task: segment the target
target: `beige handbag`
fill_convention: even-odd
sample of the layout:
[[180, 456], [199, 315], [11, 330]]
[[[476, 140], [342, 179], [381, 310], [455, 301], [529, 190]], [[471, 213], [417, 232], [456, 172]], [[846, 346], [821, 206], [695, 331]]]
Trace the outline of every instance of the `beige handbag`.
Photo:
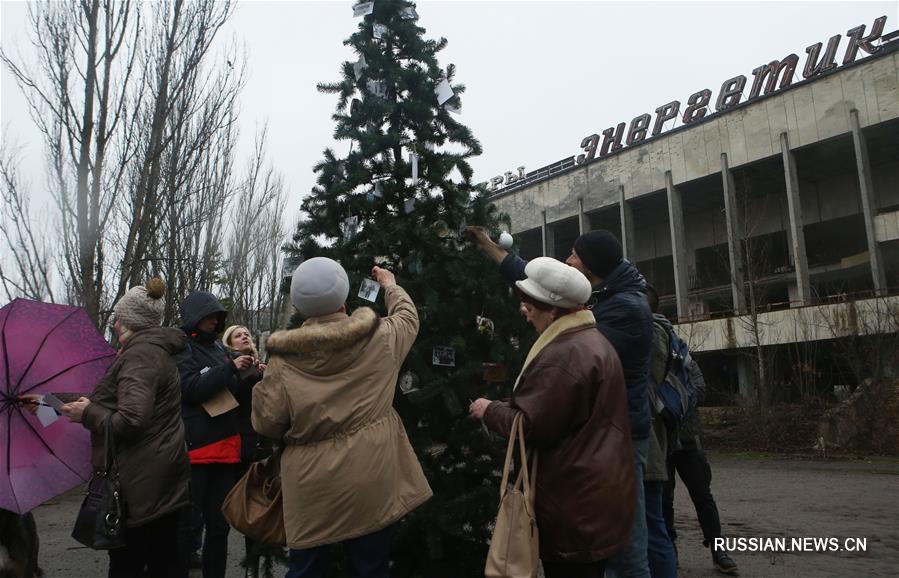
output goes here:
[[[514, 418], [508, 444], [501, 486], [499, 510], [486, 562], [485, 578], [536, 578], [539, 564], [539, 536], [534, 510], [537, 455], [534, 453], [529, 472], [522, 422], [522, 414], [518, 413]], [[521, 468], [514, 485], [507, 487], [509, 474], [516, 439], [520, 450]]]

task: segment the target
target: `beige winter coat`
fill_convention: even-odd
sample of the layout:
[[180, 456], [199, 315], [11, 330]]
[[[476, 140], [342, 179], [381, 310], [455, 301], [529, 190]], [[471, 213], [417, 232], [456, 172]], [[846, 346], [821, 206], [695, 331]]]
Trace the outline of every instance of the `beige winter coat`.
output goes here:
[[334, 543], [375, 532], [392, 524], [433, 495], [408, 440], [403, 424], [392, 406], [399, 370], [417, 335], [419, 322], [414, 304], [403, 289], [395, 285], [384, 292], [389, 315], [381, 320], [371, 308], [360, 308], [350, 316], [338, 313], [309, 319], [298, 329], [274, 333], [266, 343], [270, 358], [263, 380], [253, 390], [252, 425], [262, 436], [284, 440], [287, 445], [281, 460], [285, 529], [289, 548], [302, 549]]

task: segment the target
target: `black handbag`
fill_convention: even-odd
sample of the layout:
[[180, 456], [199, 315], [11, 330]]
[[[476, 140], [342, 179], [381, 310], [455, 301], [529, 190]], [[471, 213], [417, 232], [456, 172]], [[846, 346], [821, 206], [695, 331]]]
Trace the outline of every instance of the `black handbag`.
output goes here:
[[94, 472], [88, 484], [87, 493], [83, 501], [71, 536], [81, 544], [96, 550], [106, 550], [124, 547], [125, 511], [119, 480], [114, 441], [110, 425], [111, 417], [105, 419], [104, 443], [105, 463], [103, 469]]

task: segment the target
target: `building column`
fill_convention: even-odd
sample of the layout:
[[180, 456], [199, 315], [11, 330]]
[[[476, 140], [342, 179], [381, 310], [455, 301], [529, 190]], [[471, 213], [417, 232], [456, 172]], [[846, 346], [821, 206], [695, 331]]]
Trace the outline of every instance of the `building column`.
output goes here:
[[633, 211], [627, 202], [624, 191], [624, 187], [620, 185], [619, 196], [619, 211], [621, 231], [621, 241], [624, 257], [632, 262], [634, 261], [632, 253], [634, 248], [632, 237], [634, 229], [633, 222]]
[[675, 282], [677, 313], [680, 318], [687, 317], [689, 313], [688, 302], [688, 284], [686, 262], [686, 248], [684, 236], [684, 227], [681, 194], [673, 185], [671, 171], [666, 171], [665, 178], [667, 192], [668, 208]]
[[549, 227], [547, 223], [546, 211], [542, 211], [542, 219], [541, 232], [542, 240], [543, 256], [553, 256], [553, 251], [554, 239], [553, 232]]
[[590, 230], [588, 219], [588, 216], [584, 212], [584, 205], [583, 198], [578, 198], [578, 223], [579, 235], [582, 235]]
[[727, 153], [722, 153], [720, 158], [727, 230], [729, 262], [730, 266], [733, 309], [738, 314], [745, 312], [744, 280], [743, 273], [744, 269], [742, 243], [744, 235], [739, 207], [736, 198], [736, 189], [733, 175], [728, 164]]
[[806, 251], [803, 228], [803, 219], [797, 171], [794, 156], [789, 146], [787, 133], [783, 132], [780, 136], [785, 177], [786, 191], [788, 204], [792, 249], [799, 299], [804, 305], [811, 301], [811, 292]]
[[873, 279], [873, 285], [876, 292], [884, 292], [887, 286], [884, 266], [880, 249], [877, 241], [874, 220], [877, 208], [874, 192], [870, 165], [865, 137], [861, 130], [858, 115], [858, 111], [853, 109], [850, 113], [850, 122], [856, 161], [858, 179], [870, 261], [870, 266]]

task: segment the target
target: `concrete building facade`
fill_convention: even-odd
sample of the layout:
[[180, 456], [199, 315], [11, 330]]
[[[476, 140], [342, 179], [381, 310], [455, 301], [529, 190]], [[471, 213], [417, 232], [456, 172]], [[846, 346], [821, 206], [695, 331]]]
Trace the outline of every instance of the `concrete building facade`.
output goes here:
[[[751, 346], [776, 347], [837, 337], [835, 331], [866, 333], [873, 329], [846, 328], [843, 320], [882, 306], [899, 307], [899, 120], [899, 33], [884, 34], [849, 62], [852, 37], [843, 64], [766, 94], [745, 87], [751, 98], [718, 112], [590, 160], [573, 156], [533, 172], [494, 193], [493, 201], [510, 218], [517, 249], [524, 259], [546, 254], [564, 260], [580, 232], [607, 228], [621, 239], [628, 259], [634, 262], [662, 297], [662, 309], [699, 352], [723, 354], [724, 376], [746, 398], [754, 389], [744, 364], [731, 354]], [[739, 337], [749, 317], [756, 327], [753, 340]], [[766, 331], [758, 332], [759, 315], [765, 315]], [[899, 328], [888, 324], [872, 331], [895, 331]], [[827, 330], [801, 330], [810, 325], [826, 326]]]

